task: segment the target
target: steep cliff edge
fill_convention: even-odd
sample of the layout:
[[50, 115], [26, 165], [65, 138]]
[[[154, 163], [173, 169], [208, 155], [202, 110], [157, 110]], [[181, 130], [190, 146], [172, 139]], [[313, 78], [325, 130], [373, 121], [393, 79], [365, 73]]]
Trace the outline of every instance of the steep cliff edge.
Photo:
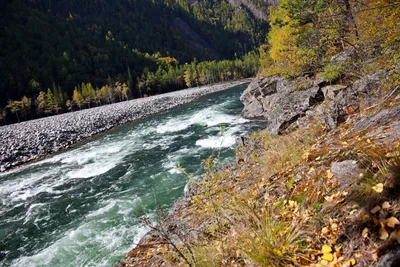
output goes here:
[[356, 80], [330, 85], [319, 79], [304, 77], [291, 81], [277, 77], [263, 78], [253, 82], [244, 93], [241, 98], [245, 105], [243, 115], [249, 118], [265, 119], [268, 132], [257, 132], [244, 140], [244, 145], [237, 150], [237, 162], [222, 168], [211, 159], [205, 162], [207, 170], [203, 181], [194, 182], [191, 188], [162, 222], [155, 226], [117, 266], [334, 266], [397, 266], [400, 250], [400, 101], [399, 86], [392, 86], [393, 90], [385, 91], [382, 87], [398, 69], [365, 76]]

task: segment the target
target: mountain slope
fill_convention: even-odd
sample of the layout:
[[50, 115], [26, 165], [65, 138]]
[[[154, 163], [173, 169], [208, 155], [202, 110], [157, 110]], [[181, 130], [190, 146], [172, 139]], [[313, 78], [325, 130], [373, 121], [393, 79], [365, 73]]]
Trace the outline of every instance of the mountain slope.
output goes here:
[[0, 106], [4, 105], [9, 98], [18, 99], [24, 95], [34, 97], [40, 91], [52, 87], [53, 82], [62, 88], [70, 95], [74, 87], [82, 82], [91, 82], [96, 86], [105, 85], [108, 76], [117, 79], [121, 76], [126, 77], [128, 65], [138, 76], [146, 69], [154, 72], [158, 66], [146, 53], [175, 57], [180, 63], [189, 62], [195, 58], [199, 60], [230, 59], [240, 56], [258, 46], [264, 39], [268, 29], [266, 21], [255, 18], [249, 10], [242, 10], [226, 1], [201, 1], [200, 8], [208, 16], [202, 17], [198, 16], [198, 9], [188, 1], [105, 0], [67, 1], [36, 0], [32, 1], [17, 0], [3, 3], [0, 24], [4, 31], [0, 31]]

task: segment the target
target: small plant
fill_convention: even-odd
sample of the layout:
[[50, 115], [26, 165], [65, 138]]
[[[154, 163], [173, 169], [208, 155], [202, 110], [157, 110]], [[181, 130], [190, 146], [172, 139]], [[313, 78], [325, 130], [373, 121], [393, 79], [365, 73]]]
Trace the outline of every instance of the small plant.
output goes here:
[[252, 206], [242, 202], [236, 204], [241, 208], [237, 210], [236, 216], [246, 225], [241, 229], [241, 233], [237, 243], [245, 256], [249, 258], [255, 263], [261, 266], [270, 266], [274, 267], [302, 264], [307, 263], [310, 250], [305, 249], [306, 238], [311, 235], [305, 229], [307, 228], [305, 223], [289, 217], [284, 218], [280, 215], [287, 212], [286, 207], [282, 202], [271, 207], [264, 208], [259, 211]]
[[327, 82], [331, 83], [339, 79], [343, 74], [345, 70], [345, 68], [344, 64], [338, 64], [340, 63], [336, 64], [329, 64], [325, 66], [323, 72], [318, 74], [317, 76], [324, 78]]

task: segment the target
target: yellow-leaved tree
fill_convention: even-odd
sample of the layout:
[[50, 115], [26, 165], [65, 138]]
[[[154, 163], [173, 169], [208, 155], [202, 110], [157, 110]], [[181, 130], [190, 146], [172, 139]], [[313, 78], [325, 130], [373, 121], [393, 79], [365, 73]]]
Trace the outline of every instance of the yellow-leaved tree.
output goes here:
[[297, 21], [289, 17], [287, 6], [289, 0], [279, 0], [279, 6], [271, 6], [269, 9], [270, 14], [269, 15], [271, 28], [268, 37], [269, 47], [265, 46], [261, 47], [261, 55], [262, 74], [268, 76], [275, 75], [296, 76], [308, 71], [317, 60], [316, 53], [313, 49], [298, 46], [298, 33], [312, 27], [311, 23], [299, 26]]
[[392, 47], [392, 49], [400, 49], [400, 2], [391, 0], [363, 0], [362, 4], [358, 3], [354, 5], [356, 16], [356, 22], [358, 26], [360, 34], [360, 41], [364, 47], [368, 47], [372, 49], [377, 45], [384, 48]]

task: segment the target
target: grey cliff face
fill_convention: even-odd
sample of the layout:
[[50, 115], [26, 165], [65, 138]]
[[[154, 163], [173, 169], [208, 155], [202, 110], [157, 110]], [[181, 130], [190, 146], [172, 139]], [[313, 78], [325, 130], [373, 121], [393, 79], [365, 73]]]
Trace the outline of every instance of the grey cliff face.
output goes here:
[[288, 127], [291, 123], [295, 121], [313, 106], [323, 101], [324, 99], [323, 93], [320, 87], [314, 86], [301, 90], [297, 90], [293, 89], [293, 84], [288, 81], [284, 78], [278, 77], [272, 77], [254, 81], [253, 81], [242, 95], [241, 100], [244, 104], [243, 117], [251, 119], [264, 119], [267, 123], [267, 130], [273, 134], [279, 134]]
[[326, 85], [326, 81], [320, 78], [314, 80], [307, 77], [300, 77], [292, 81], [276, 76], [258, 79], [253, 81], [244, 92], [240, 99], [244, 105], [242, 114], [244, 118], [264, 120], [266, 123], [266, 129], [272, 134], [276, 135], [281, 133], [290, 126], [294, 122], [301, 124], [300, 118], [305, 117], [310, 117], [320, 116], [320, 122], [326, 125], [330, 129], [332, 129], [345, 120], [350, 113], [359, 111], [359, 104], [358, 100], [361, 96], [365, 101], [371, 100], [368, 105], [374, 104], [368, 95], [372, 95], [388, 74], [382, 72], [378, 72], [371, 75], [367, 75], [353, 82], [349, 85], [336, 84], [330, 85]]

